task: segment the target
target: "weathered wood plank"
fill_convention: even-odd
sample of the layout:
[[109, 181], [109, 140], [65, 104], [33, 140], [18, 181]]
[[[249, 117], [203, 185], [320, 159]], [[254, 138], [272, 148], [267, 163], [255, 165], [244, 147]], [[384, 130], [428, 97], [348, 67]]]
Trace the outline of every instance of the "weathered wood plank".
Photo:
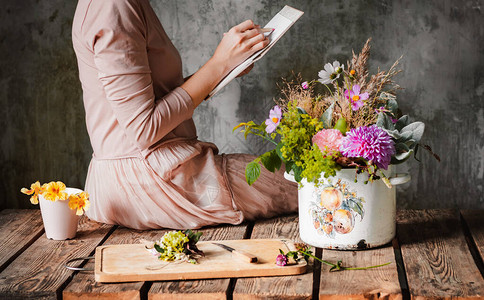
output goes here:
[[468, 227], [472, 237], [476, 245], [478, 251], [480, 255], [481, 260], [484, 260], [484, 210], [462, 210], [461, 213]]
[[43, 228], [40, 210], [32, 209], [15, 210], [9, 209], [0, 211], [0, 272], [29, 246], [38, 238], [42, 235], [44, 229]]
[[[76, 238], [72, 240], [60, 241], [49, 240], [44, 235], [38, 239], [0, 273], [0, 298], [10, 299], [14, 298], [31, 299], [57, 299], [61, 290], [72, 274], [72, 272], [64, 267], [64, 263], [69, 259], [88, 256], [102, 240], [110, 230], [111, 226], [90, 221], [84, 217], [80, 222]], [[80, 262], [72, 266], [80, 265]]]
[[329, 299], [333, 300], [340, 299], [378, 299], [382, 298], [387, 299], [402, 299], [402, 294], [398, 278], [398, 274], [393, 247], [391, 245], [375, 249], [371, 249], [360, 251], [345, 251], [329, 250], [323, 249], [322, 259], [332, 262], [343, 261], [343, 266], [359, 267], [375, 265], [391, 262], [390, 265], [368, 270], [351, 270], [336, 272], [329, 272], [330, 266], [323, 264], [321, 274], [319, 295], [319, 299]]
[[482, 299], [484, 295], [484, 281], [472, 258], [466, 243], [463, 230], [461, 226], [458, 212], [451, 210], [410, 210], [397, 212], [397, 233], [400, 244], [408, 282], [409, 290], [411, 297], [417, 299]]
[[[226, 299], [230, 286], [231, 279], [214, 279], [212, 280], [194, 280], [178, 281], [154, 282], [149, 292], [148, 296], [150, 300], [171, 299]], [[203, 232], [201, 239], [205, 241], [214, 240], [220, 240], [243, 239], [246, 234], [247, 228], [247, 224], [236, 226], [222, 226], [202, 229], [196, 231]]]
[[[63, 292], [63, 300], [80, 299], [118, 299], [123, 300], [140, 299], [142, 293], [146, 293], [146, 283], [140, 282], [105, 284], [96, 282], [94, 278], [94, 271], [82, 271], [75, 275], [72, 280]], [[143, 240], [155, 240], [160, 238], [167, 230], [139, 231], [122, 227], [118, 227], [102, 245], [128, 244], [139, 243]], [[94, 260], [90, 260], [84, 268], [90, 269], [94, 269]]]
[[[270, 298], [275, 299], [311, 299], [313, 290], [313, 272], [310, 265], [307, 273], [294, 276], [268, 277], [248, 278], [243, 278], [237, 279], [233, 295], [233, 299], [266, 299]], [[256, 222], [250, 239], [271, 238], [286, 238], [298, 242], [302, 242], [299, 238], [299, 230], [298, 217], [293, 215]]]

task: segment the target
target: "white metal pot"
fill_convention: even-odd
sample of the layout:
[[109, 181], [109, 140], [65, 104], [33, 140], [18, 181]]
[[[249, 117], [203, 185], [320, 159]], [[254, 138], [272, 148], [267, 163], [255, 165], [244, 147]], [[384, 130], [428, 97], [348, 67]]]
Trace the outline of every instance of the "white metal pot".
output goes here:
[[[372, 182], [364, 183], [368, 178], [368, 174], [356, 174], [355, 169], [342, 169], [334, 177], [322, 178], [324, 182], [317, 188], [313, 183], [309, 183], [303, 179], [302, 184], [298, 192], [300, 236], [304, 242], [315, 247], [346, 250], [365, 249], [375, 247], [386, 244], [394, 238], [396, 230], [396, 196], [395, 187], [389, 189], [382, 180], [376, 180]], [[383, 171], [393, 186], [405, 183], [410, 180], [410, 174], [393, 174], [393, 166], [389, 166], [388, 170]], [[295, 181], [293, 176], [286, 172], [285, 177], [291, 181]]]
[[[39, 202], [46, 236], [48, 239], [61, 240], [71, 239], [76, 236], [78, 224], [80, 216], [76, 215], [76, 210], [71, 210], [68, 205], [69, 200], [61, 200], [53, 201], [47, 200], [41, 195], [39, 195]], [[66, 188], [65, 192], [69, 195], [79, 193], [83, 191], [76, 188]]]

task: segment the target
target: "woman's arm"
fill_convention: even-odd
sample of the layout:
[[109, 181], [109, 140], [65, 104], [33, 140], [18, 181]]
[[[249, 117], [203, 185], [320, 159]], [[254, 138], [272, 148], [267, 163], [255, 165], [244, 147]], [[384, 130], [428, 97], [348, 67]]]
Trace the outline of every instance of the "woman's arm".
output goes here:
[[247, 21], [232, 28], [223, 38], [211, 59], [182, 85], [161, 98], [155, 99], [153, 86], [146, 48], [146, 26], [138, 0], [101, 0], [92, 2], [83, 23], [82, 33], [87, 46], [94, 54], [93, 67], [97, 68], [99, 80], [103, 87], [107, 99], [119, 124], [124, 128], [126, 134], [141, 150], [146, 149], [161, 139], [181, 123], [192, 117], [193, 111], [227, 73], [253, 53], [269, 43], [255, 27], [252, 21]]

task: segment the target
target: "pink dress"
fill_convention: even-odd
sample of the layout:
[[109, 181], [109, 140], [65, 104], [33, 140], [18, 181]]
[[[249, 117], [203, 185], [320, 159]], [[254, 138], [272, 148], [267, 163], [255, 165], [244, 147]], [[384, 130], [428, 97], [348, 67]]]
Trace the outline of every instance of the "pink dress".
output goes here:
[[87, 127], [94, 153], [88, 171], [85, 190], [90, 194], [91, 206], [86, 214], [91, 219], [110, 224], [117, 224], [136, 229], [163, 228], [187, 229], [222, 223], [238, 224], [245, 220], [291, 212], [297, 210], [297, 186], [282, 178], [282, 171], [273, 174], [264, 170], [258, 181], [250, 187], [245, 181], [245, 165], [255, 157], [244, 154], [217, 155], [218, 150], [214, 144], [198, 141], [192, 116], [194, 109], [190, 96], [180, 87], [183, 83], [182, 64], [179, 54], [169, 39], [148, 0], [79, 0], [73, 22], [72, 39], [78, 62], [80, 80], [82, 85]]

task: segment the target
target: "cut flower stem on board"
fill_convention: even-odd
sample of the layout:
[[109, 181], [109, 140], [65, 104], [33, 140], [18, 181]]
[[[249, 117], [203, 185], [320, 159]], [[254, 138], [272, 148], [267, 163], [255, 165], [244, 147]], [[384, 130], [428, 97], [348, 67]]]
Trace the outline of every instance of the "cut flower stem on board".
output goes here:
[[276, 264], [279, 266], [284, 266], [288, 264], [289, 257], [297, 261], [300, 255], [307, 261], [311, 258], [318, 261], [331, 267], [329, 271], [334, 272], [348, 270], [363, 270], [381, 267], [391, 264], [391, 262], [389, 262], [382, 264], [364, 267], [351, 267], [343, 266], [343, 262], [340, 260], [335, 263], [324, 260], [317, 257], [313, 255], [309, 249], [309, 246], [305, 245], [299, 242], [296, 246], [297, 251], [290, 251], [285, 254], [283, 250], [279, 249], [280, 254], [276, 258]]

